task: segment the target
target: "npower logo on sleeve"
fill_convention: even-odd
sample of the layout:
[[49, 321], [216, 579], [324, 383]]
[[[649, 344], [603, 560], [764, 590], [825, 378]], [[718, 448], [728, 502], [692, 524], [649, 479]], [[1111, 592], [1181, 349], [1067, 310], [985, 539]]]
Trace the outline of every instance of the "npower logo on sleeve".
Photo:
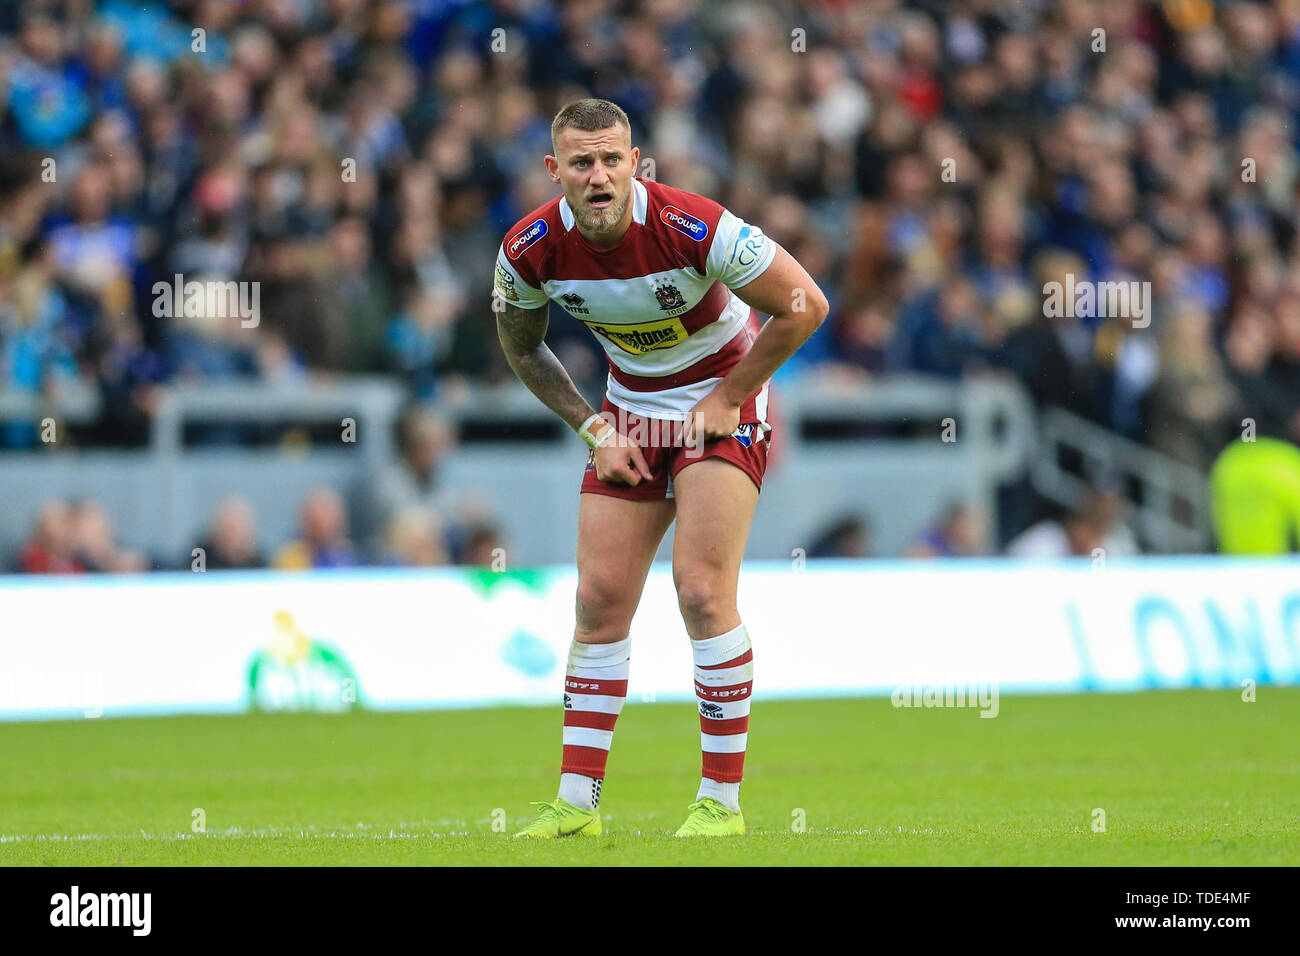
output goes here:
[[697, 241], [701, 241], [708, 235], [709, 229], [707, 224], [702, 220], [673, 205], [666, 205], [661, 209], [660, 218], [663, 223]]
[[54, 927], [131, 927], [135, 936], [149, 936], [151, 928], [151, 893], [81, 893], [78, 886], [73, 885], [69, 893], [57, 893], [52, 896], [50, 922]]
[[540, 218], [512, 237], [506, 249], [509, 259], [516, 260], [528, 248], [547, 234], [548, 228], [545, 220]]

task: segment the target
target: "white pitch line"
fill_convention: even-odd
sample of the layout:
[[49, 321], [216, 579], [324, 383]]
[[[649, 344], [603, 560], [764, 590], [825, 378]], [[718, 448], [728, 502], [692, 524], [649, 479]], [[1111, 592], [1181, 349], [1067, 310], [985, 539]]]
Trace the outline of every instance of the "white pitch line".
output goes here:
[[[468, 823], [463, 820], [442, 820], [377, 824], [359, 823], [355, 825], [324, 827], [317, 825], [293, 826], [273, 826], [253, 828], [232, 827], [202, 832], [163, 832], [151, 833], [144, 830], [118, 833], [40, 834], [14, 834], [0, 835], [0, 844], [45, 842], [52, 843], [126, 840], [163, 841], [196, 840], [215, 838], [251, 838], [274, 837], [357, 839], [407, 839], [469, 835]], [[443, 828], [441, 832], [432, 828]]]
[[[22, 843], [66, 843], [133, 840], [160, 842], [225, 838], [241, 839], [275, 837], [284, 838], [402, 840], [426, 837], [435, 839], [480, 835], [486, 830], [490, 832], [491, 820], [478, 821], [481, 828], [471, 829], [466, 820], [424, 821], [325, 827], [317, 825], [294, 826], [232, 827], [204, 832], [149, 832], [144, 830], [120, 833], [38, 834], [0, 834], [0, 845]], [[940, 832], [932, 828], [882, 827], [847, 829], [831, 827], [809, 827], [807, 833], [835, 836], [890, 836], [899, 834], [930, 835]], [[615, 832], [628, 835], [662, 835], [663, 831], [650, 831], [637, 827]], [[755, 830], [755, 834], [778, 834], [778, 830]]]

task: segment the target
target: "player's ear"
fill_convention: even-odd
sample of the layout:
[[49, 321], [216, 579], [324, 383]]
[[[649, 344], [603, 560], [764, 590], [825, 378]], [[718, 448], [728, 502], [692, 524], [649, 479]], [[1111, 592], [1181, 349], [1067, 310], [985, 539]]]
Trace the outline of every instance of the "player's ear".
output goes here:
[[546, 168], [553, 181], [559, 183], [559, 163], [556, 157], [548, 154], [544, 160]]

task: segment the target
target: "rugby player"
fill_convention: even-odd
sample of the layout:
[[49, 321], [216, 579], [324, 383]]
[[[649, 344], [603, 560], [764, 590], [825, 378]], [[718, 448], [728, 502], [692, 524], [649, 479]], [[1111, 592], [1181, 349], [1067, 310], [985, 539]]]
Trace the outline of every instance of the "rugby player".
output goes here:
[[[739, 797], [747, 739], [753, 671], [750, 639], [736, 607], [739, 567], [767, 461], [772, 428], [767, 420], [769, 378], [820, 325], [829, 310], [825, 297], [803, 268], [778, 244], [710, 199], [635, 176], [641, 162], [625, 112], [608, 100], [584, 99], [565, 106], [555, 117], [546, 169], [563, 194], [527, 215], [509, 231], [498, 253], [493, 289], [499, 338], [512, 370], [528, 388], [592, 448], [581, 486], [577, 551], [576, 627], [567, 662], [560, 784], [556, 800], [537, 803], [539, 817], [516, 836], [548, 838], [601, 833], [599, 801], [615, 723], [624, 703], [629, 669], [630, 626], [655, 552], [676, 517], [673, 570], [680, 611], [692, 643], [702, 742], [702, 781], [678, 836], [720, 836], [744, 833]], [[544, 341], [551, 300], [591, 329], [609, 356], [607, 394], [599, 413], [586, 402]], [[771, 316], [760, 329], [758, 312]]]

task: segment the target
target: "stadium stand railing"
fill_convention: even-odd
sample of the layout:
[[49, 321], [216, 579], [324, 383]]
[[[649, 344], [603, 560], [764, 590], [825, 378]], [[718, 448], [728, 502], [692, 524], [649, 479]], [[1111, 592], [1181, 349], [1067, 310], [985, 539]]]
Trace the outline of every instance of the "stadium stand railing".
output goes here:
[[14, 389], [0, 389], [0, 423], [20, 422], [33, 423], [39, 428], [45, 418], [51, 418], [57, 423], [87, 424], [96, 420], [103, 410], [99, 391], [78, 379], [61, 386], [53, 398], [27, 391]]
[[[0, 546], [10, 555], [22, 541], [41, 502], [52, 497], [93, 497], [106, 506], [125, 543], [177, 561], [189, 550], [219, 498], [238, 493], [253, 503], [264, 545], [272, 548], [295, 533], [300, 503], [309, 489], [325, 484], [348, 494], [396, 458], [395, 427], [406, 394], [391, 379], [341, 376], [326, 382], [297, 386], [231, 385], [169, 388], [160, 403], [146, 450], [10, 451], [3, 455], [9, 506], [0, 518]], [[900, 376], [847, 390], [809, 377], [776, 390], [771, 417], [779, 434], [748, 553], [751, 558], [789, 558], [846, 515], [865, 520], [876, 554], [898, 554], [957, 501], [993, 509], [998, 485], [1025, 473], [1036, 446], [1034, 415], [1027, 394], [1015, 381], [995, 378], [957, 383], [920, 376]], [[515, 564], [543, 564], [570, 561], [578, 501], [576, 490], [586, 453], [580, 441], [519, 385], [478, 388], [433, 407], [455, 426], [460, 441], [443, 465], [440, 482], [463, 501], [476, 502], [498, 522]], [[267, 433], [273, 439], [249, 446], [231, 443]], [[347, 418], [355, 420], [354, 441], [344, 439]], [[671, 534], [659, 557], [671, 554]]]
[[[775, 391], [771, 416], [779, 436], [750, 544], [750, 557], [789, 558], [835, 521], [858, 516], [869, 526], [875, 554], [899, 554], [956, 502], [995, 510], [997, 487], [1027, 474], [1040, 495], [1067, 508], [1078, 505], [1092, 487], [1115, 486], [1132, 503], [1134, 529], [1148, 550], [1169, 553], [1205, 551], [1210, 539], [1205, 475], [1057, 407], [1036, 414], [1023, 387], [1010, 378], [992, 377], [960, 382], [917, 376], [896, 376], [851, 389], [809, 377]], [[240, 493], [254, 504], [261, 532], [270, 544], [292, 536], [300, 502], [309, 489], [326, 484], [348, 494], [396, 457], [395, 427], [406, 393], [388, 378], [343, 376], [329, 381], [294, 386], [214, 385], [172, 387], [163, 391], [147, 448], [139, 451], [10, 451], [3, 454], [7, 505], [0, 520], [0, 545], [11, 554], [25, 535], [38, 505], [50, 497], [94, 497], [107, 507], [126, 543], [163, 555], [183, 554], [221, 496]], [[478, 387], [433, 407], [454, 424], [460, 441], [443, 468], [444, 483], [495, 516], [517, 562], [547, 563], [568, 561], [577, 508], [576, 483], [583, 455], [582, 444], [523, 388], [512, 383], [496, 388]], [[0, 394], [0, 420], [91, 421], [99, 406], [93, 391], [72, 391], [55, 403], [17, 393]], [[269, 430], [277, 439], [254, 448], [190, 440], [197, 429]], [[671, 534], [659, 556], [671, 555]]]
[[1166, 553], [1204, 552], [1210, 541], [1210, 521], [1206, 477], [1194, 468], [1128, 440], [1060, 407], [1048, 407], [1039, 412], [1040, 453], [1035, 456], [1031, 475], [1035, 489], [1045, 497], [1067, 507], [1076, 506], [1092, 487], [1113, 486], [1132, 504], [1132, 525], [1150, 551]]

